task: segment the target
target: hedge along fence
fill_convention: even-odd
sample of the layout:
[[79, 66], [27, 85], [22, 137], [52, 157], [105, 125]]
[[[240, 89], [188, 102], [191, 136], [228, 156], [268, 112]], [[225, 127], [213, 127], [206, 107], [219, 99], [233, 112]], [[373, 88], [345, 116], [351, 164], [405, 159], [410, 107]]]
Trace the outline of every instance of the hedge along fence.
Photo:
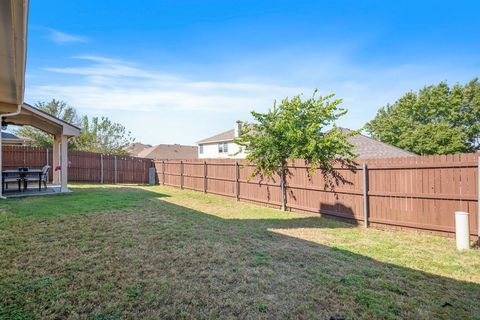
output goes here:
[[[287, 178], [287, 209], [319, 213], [337, 217], [350, 219], [359, 223], [377, 227], [410, 228], [427, 231], [446, 236], [451, 236], [455, 233], [454, 211], [470, 212], [470, 230], [472, 238], [478, 234], [478, 205], [479, 165], [478, 154], [456, 154], [458, 155], [412, 157], [368, 160], [363, 161], [352, 169], [337, 167], [338, 172], [345, 178], [332, 190], [326, 187], [327, 182], [319, 170], [309, 177], [304, 161], [297, 160], [289, 165], [290, 174]], [[226, 196], [241, 200], [277, 207], [281, 207], [280, 177], [265, 179], [255, 177], [249, 180], [253, 167], [240, 160], [216, 159], [202, 161], [198, 160], [155, 160], [157, 181], [161, 184]]]
[[[68, 170], [68, 180], [74, 182], [105, 183], [134, 183], [145, 184], [149, 183], [149, 168], [153, 166], [153, 161], [149, 159], [133, 157], [125, 157], [78, 151], [68, 151], [68, 159], [70, 163]], [[40, 168], [47, 164], [53, 166], [52, 149], [48, 148], [17, 146], [3, 146], [2, 169], [14, 169], [21, 167]], [[50, 180], [53, 176], [53, 167], [50, 174]]]

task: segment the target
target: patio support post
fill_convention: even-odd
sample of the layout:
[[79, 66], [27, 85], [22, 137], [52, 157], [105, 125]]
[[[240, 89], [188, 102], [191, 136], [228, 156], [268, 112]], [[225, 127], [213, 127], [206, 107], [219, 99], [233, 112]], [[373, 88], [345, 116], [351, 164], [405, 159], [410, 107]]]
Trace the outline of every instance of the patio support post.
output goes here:
[[367, 164], [363, 163], [362, 169], [363, 179], [363, 202], [364, 220], [364, 224], [365, 228], [368, 228], [368, 214], [369, 216], [368, 207], [368, 171]]
[[[45, 148], [46, 152], [46, 165], [49, 165], [50, 160], [49, 157], [49, 148], [47, 147]], [[47, 178], [47, 183], [49, 180], [49, 175]]]
[[60, 183], [60, 171], [55, 170], [59, 165], [60, 167], [60, 143], [61, 141], [60, 136], [55, 135], [54, 138], [53, 144], [52, 159], [52, 164], [53, 180], [53, 184], [59, 185]]
[[63, 135], [61, 137], [61, 145], [60, 147], [61, 155], [60, 159], [61, 163], [61, 171], [60, 169], [61, 175], [61, 192], [68, 192], [68, 140], [67, 136]]

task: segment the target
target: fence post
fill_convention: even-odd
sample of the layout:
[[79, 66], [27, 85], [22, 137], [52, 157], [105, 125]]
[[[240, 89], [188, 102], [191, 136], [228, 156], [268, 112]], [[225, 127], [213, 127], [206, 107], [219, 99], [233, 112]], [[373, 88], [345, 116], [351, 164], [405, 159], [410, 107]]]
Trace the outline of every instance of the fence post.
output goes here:
[[166, 161], [162, 160], [162, 185], [165, 185], [165, 162]]
[[204, 161], [204, 193], [208, 192], [207, 191], [207, 163], [208, 162]]
[[100, 156], [100, 183], [103, 184], [104, 184], [104, 156], [102, 153]]
[[118, 179], [117, 176], [117, 156], [114, 156], [114, 184], [117, 184]]
[[363, 179], [363, 198], [364, 224], [365, 228], [368, 228], [368, 217], [369, 213], [368, 206], [368, 171], [367, 164], [363, 163], [362, 169]]
[[184, 172], [184, 167], [183, 160], [181, 160], [180, 163], [180, 188], [183, 189], [183, 183], [184, 185], [183, 178], [184, 180], [184, 175], [183, 170]]
[[477, 162], [478, 160], [477, 177], [477, 239], [479, 246], [480, 244], [480, 157], [478, 157]]
[[236, 185], [235, 189], [236, 193], [236, 200], [239, 201], [240, 199], [240, 192], [239, 187], [240, 189], [239, 176], [239, 164], [237, 160], [235, 163], [235, 175]]

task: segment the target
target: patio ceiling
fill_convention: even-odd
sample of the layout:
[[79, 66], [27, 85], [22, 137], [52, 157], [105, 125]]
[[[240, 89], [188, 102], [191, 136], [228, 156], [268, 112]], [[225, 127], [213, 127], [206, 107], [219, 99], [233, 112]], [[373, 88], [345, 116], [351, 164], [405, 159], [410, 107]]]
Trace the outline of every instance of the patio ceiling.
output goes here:
[[24, 99], [25, 77], [26, 51], [26, 46], [28, 11], [28, 0], [0, 0], [0, 71], [0, 103], [3, 105], [14, 105], [10, 107], [16, 109], [18, 105], [22, 104]]

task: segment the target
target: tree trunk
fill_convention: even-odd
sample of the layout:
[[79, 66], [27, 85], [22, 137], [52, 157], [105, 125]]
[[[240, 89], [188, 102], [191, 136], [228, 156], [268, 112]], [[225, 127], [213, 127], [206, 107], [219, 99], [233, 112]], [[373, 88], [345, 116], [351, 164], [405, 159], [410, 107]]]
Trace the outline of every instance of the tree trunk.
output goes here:
[[281, 198], [281, 204], [282, 202], [281, 209], [282, 211], [286, 211], [287, 198], [286, 187], [286, 161], [282, 161], [280, 176]]

